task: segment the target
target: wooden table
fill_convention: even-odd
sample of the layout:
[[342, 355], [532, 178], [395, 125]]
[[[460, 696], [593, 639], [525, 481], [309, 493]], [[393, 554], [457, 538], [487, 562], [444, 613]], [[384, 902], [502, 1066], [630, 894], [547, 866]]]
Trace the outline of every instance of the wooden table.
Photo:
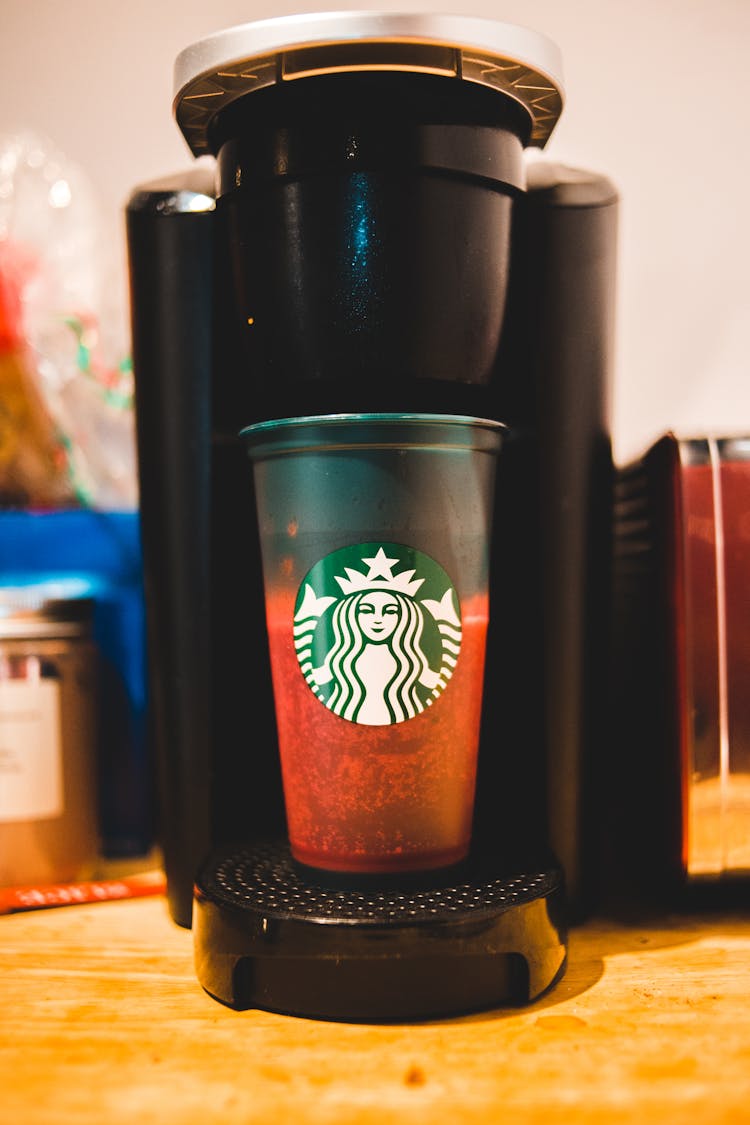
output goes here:
[[162, 897], [30, 912], [1, 917], [0, 1121], [22, 1125], [147, 1125], [152, 1122], [216, 1125], [423, 1122], [576, 1122], [700, 1125], [705, 1122], [750, 1122], [750, 913], [662, 918], [657, 924], [624, 925], [608, 920], [594, 920], [572, 931], [567, 975], [545, 998], [529, 1007], [405, 1027], [335, 1024], [225, 1008], [202, 991], [193, 972], [191, 933], [172, 924]]

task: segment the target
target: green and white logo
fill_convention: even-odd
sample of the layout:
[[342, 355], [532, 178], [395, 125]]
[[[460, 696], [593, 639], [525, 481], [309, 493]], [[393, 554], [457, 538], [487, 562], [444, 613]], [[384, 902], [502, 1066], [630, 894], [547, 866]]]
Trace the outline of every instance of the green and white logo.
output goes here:
[[347, 547], [331, 553], [312, 567], [301, 584], [295, 605], [294, 632], [296, 653], [305, 680], [324, 705], [343, 718], [362, 725], [388, 725], [403, 722], [424, 711], [441, 694], [454, 671], [461, 647], [462, 629], [458, 597], [448, 574], [430, 557], [405, 545], [374, 542]]

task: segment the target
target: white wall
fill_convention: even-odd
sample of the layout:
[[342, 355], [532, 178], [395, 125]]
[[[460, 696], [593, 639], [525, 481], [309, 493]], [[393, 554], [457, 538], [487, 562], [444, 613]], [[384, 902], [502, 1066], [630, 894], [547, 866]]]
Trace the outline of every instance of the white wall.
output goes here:
[[[618, 459], [627, 460], [668, 427], [683, 433], [750, 433], [750, 226], [748, 130], [750, 99], [750, 0], [475, 0], [469, 5], [413, 3], [371, 3], [372, 8], [453, 11], [522, 23], [543, 32], [558, 42], [564, 58], [567, 96], [564, 114], [547, 150], [551, 157], [607, 173], [622, 194], [621, 265], [613, 432]], [[23, 128], [42, 132], [88, 173], [101, 200], [105, 249], [124, 262], [123, 206], [134, 184], [188, 166], [192, 160], [171, 116], [173, 61], [182, 47], [225, 26], [267, 16], [354, 6], [257, 0], [127, 0], [0, 0], [0, 135]]]

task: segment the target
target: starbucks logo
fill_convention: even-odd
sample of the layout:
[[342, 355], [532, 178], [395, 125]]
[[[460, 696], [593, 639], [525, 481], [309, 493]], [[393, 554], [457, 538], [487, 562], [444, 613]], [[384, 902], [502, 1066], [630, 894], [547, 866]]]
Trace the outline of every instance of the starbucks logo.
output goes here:
[[326, 707], [345, 719], [363, 725], [388, 725], [403, 722], [426, 710], [442, 692], [454, 671], [461, 646], [462, 632], [458, 596], [447, 574], [433, 559], [409, 547], [392, 543], [366, 543], [332, 552], [311, 568], [300, 586], [295, 606], [294, 634], [297, 657], [307, 684]]

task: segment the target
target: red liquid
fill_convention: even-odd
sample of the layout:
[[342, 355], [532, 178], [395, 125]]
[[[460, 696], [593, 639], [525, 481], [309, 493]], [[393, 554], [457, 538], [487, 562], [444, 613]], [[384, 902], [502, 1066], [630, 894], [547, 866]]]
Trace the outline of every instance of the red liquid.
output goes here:
[[424, 713], [400, 723], [386, 726], [362, 726], [333, 714], [311, 691], [300, 670], [292, 640], [293, 600], [282, 595], [268, 599], [267, 611], [282, 771], [290, 844], [294, 857], [304, 864], [333, 871], [390, 872], [425, 870], [457, 863], [468, 853], [473, 812], [488, 610], [487, 599], [479, 596], [462, 604], [463, 638], [456, 668], [444, 691]]

